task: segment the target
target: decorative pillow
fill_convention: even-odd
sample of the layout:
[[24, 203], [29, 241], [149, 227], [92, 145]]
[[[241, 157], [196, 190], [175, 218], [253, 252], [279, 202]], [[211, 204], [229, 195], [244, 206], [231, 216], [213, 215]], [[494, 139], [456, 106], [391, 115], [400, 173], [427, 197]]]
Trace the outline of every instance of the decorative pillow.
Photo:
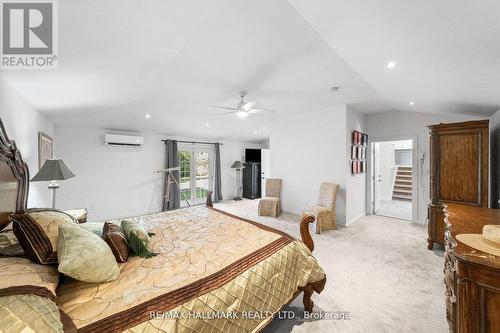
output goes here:
[[148, 249], [148, 245], [150, 241], [149, 235], [143, 226], [135, 222], [127, 220], [123, 220], [121, 225], [127, 237], [128, 242], [130, 250], [135, 254], [143, 258], [149, 258], [153, 257], [157, 255], [157, 253], [152, 252]]
[[77, 220], [78, 223], [85, 223], [87, 220], [88, 213], [87, 209], [83, 208], [81, 209], [75, 209], [65, 210], [64, 212], [70, 215]]
[[17, 291], [21, 291], [24, 293], [31, 293], [46, 297], [56, 300], [56, 290], [59, 280], [59, 275], [55, 266], [50, 266], [37, 264], [26, 258], [21, 258], [13, 257], [11, 258], [0, 258], [0, 296], [4, 296], [13, 294]]
[[26, 254], [29, 259], [41, 264], [57, 264], [57, 256], [56, 252], [58, 240], [58, 227], [61, 225], [68, 225], [72, 226], [77, 225], [71, 216], [61, 211], [46, 209], [42, 210], [38, 209], [32, 209], [23, 214], [14, 214], [10, 216], [13, 223], [13, 227], [14, 233]]
[[76, 328], [69, 317], [59, 309], [56, 303], [56, 288], [60, 279], [56, 267], [36, 264], [26, 258], [0, 258], [0, 332], [3, 328], [7, 328], [5, 332], [76, 332]]
[[104, 223], [102, 222], [88, 222], [80, 224], [79, 225], [80, 227], [95, 234], [100, 237], [104, 236], [103, 235], [103, 229]]
[[0, 231], [0, 257], [4, 256], [13, 257], [17, 257], [24, 256], [25, 254], [22, 248], [14, 234], [13, 229], [9, 229]]
[[56, 303], [48, 298], [32, 294], [19, 294], [0, 297], [0, 311], [1, 325], [8, 329], [4, 332], [31, 332], [64, 333], [64, 327], [61, 318], [59, 309]]
[[122, 263], [126, 262], [129, 256], [128, 245], [127, 239], [122, 228], [115, 224], [109, 222], [105, 222], [103, 229], [102, 236], [105, 241], [111, 249], [114, 255], [117, 262]]
[[75, 225], [67, 225], [63, 224], [59, 226], [59, 237], [57, 249], [57, 255], [59, 263], [58, 271], [77, 280], [92, 283], [97, 283], [113, 281], [118, 277], [120, 271], [112, 251], [105, 241], [96, 235]]

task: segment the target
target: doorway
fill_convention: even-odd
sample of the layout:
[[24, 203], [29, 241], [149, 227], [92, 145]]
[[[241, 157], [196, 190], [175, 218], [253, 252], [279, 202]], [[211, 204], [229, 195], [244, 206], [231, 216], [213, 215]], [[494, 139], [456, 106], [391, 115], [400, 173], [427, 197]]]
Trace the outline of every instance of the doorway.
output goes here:
[[187, 206], [186, 200], [191, 205], [201, 204], [205, 202], [208, 191], [213, 187], [213, 163], [214, 149], [211, 147], [202, 146], [187, 144], [189, 145], [180, 145], [178, 149], [178, 160], [180, 171], [180, 198], [181, 207]]
[[371, 144], [372, 146], [372, 210], [373, 214], [405, 220], [412, 221], [416, 219], [416, 191], [415, 153], [415, 139], [389, 140], [373, 140]]

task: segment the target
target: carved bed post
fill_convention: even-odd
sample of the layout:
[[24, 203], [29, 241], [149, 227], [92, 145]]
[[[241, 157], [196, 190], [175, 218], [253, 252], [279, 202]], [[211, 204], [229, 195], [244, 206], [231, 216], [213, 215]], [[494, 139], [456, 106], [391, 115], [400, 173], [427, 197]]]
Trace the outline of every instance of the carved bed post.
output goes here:
[[313, 288], [307, 287], [303, 289], [303, 302], [304, 308], [306, 312], [313, 312], [314, 303], [311, 298], [311, 297], [314, 292]]
[[309, 226], [309, 224], [314, 222], [315, 221], [315, 217], [311, 214], [307, 214], [302, 217], [300, 224], [300, 231], [302, 240], [312, 253], [314, 249], [314, 243], [310, 233]]
[[207, 193], [206, 204], [207, 207], [213, 207], [212, 196], [212, 191], [208, 191]]
[[[300, 231], [302, 240], [307, 247], [308, 247], [311, 252], [314, 250], [314, 243], [309, 230], [309, 224], [315, 222], [315, 218], [312, 214], [307, 214], [302, 217], [300, 224]], [[310, 299], [315, 290], [311, 287], [305, 287], [303, 290], [303, 302], [304, 308], [306, 312], [313, 312], [314, 302]]]
[[15, 142], [9, 139], [1, 119], [0, 120], [0, 164], [3, 163], [0, 175], [1, 198], [0, 203], [0, 230], [10, 223], [8, 216], [12, 213], [23, 211], [27, 209], [27, 204], [29, 185], [29, 172], [27, 164], [23, 160], [20, 152], [17, 148]]

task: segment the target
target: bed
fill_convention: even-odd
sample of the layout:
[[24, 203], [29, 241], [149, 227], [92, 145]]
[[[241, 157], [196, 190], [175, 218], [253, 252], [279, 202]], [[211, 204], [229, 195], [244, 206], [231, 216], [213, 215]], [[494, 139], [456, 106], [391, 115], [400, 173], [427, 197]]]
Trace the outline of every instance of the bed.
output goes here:
[[[33, 296], [55, 300], [61, 314], [60, 320], [66, 322], [65, 331], [92, 332], [258, 332], [271, 322], [280, 309], [302, 293], [305, 311], [313, 311], [312, 293], [321, 293], [326, 283], [325, 274], [312, 254], [314, 246], [308, 226], [315, 218], [310, 215], [303, 217], [300, 224], [302, 242], [280, 231], [214, 208], [209, 194], [206, 205], [155, 214], [128, 218], [143, 225], [148, 231], [153, 233], [151, 247], [158, 255], [149, 259], [134, 257], [120, 265], [120, 274], [115, 281], [97, 284], [85, 283], [61, 275], [50, 292], [36, 292]], [[29, 181], [28, 170], [15, 144], [6, 137], [4, 126], [0, 124], [0, 187], [1, 191], [0, 218], [4, 223], [9, 213], [26, 209]], [[0, 287], [0, 299], [15, 296], [16, 288], [6, 291], [4, 282]], [[0, 325], [6, 325], [5, 321], [0, 321]], [[119, 220], [110, 222], [119, 224]]]

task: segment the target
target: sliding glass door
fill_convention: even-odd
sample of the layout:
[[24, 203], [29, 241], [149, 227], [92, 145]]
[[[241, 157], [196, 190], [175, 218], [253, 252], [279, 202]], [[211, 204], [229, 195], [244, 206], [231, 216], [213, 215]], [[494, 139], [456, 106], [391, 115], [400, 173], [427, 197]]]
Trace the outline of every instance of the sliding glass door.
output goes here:
[[213, 186], [213, 163], [214, 151], [213, 147], [204, 145], [179, 145], [178, 156], [180, 171], [181, 203], [181, 207], [187, 206], [186, 200], [190, 205], [194, 205], [204, 203], [206, 199], [207, 193]]

